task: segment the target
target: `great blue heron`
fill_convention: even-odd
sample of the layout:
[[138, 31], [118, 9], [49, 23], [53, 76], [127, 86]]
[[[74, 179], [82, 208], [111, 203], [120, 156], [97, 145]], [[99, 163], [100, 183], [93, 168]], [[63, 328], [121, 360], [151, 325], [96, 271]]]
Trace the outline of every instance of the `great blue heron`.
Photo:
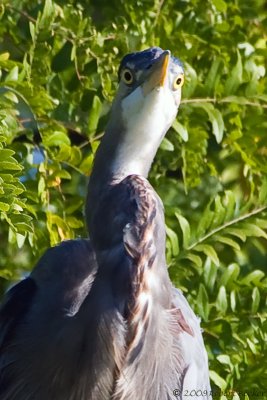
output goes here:
[[165, 257], [165, 236], [164, 213], [161, 200], [146, 179], [155, 154], [163, 138], [176, 116], [180, 100], [184, 74], [183, 68], [179, 60], [171, 56], [170, 52], [155, 47], [125, 56], [121, 63], [119, 71], [119, 87], [113, 104], [107, 129], [97, 153], [90, 181], [86, 206], [86, 216], [91, 240], [83, 239], [66, 241], [46, 252], [35, 267], [29, 277], [16, 285], [6, 295], [0, 316], [0, 400], [127, 400], [208, 399], [210, 394], [207, 357], [198, 320], [180, 291], [173, 287], [168, 276]]

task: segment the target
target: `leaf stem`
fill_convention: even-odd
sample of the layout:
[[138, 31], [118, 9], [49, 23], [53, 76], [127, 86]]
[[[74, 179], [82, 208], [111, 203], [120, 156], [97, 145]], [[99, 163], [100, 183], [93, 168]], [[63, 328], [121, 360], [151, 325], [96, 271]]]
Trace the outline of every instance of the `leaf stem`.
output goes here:
[[260, 213], [266, 210], [267, 209], [267, 205], [265, 205], [250, 212], [250, 213], [242, 215], [232, 220], [227, 222], [223, 225], [219, 226], [208, 233], [201, 238], [192, 243], [186, 250], [188, 251], [193, 249], [194, 247], [203, 242], [212, 236], [225, 229], [242, 221]]
[[[181, 104], [188, 104], [201, 103], [205, 103], [207, 102], [216, 104], [225, 103], [235, 103], [235, 99], [233, 98], [223, 98], [219, 99], [215, 98], [211, 98], [207, 97], [209, 98], [199, 98], [185, 99], [181, 100]], [[250, 101], [249, 100], [247, 101], [245, 100], [238, 104], [242, 105], [258, 107], [267, 108], [267, 104], [266, 103], [262, 103]]]

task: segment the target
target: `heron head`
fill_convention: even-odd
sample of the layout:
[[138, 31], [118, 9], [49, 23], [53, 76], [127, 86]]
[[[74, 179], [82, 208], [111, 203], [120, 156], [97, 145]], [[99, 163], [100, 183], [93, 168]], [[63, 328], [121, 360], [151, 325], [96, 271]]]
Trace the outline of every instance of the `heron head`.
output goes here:
[[169, 50], [163, 50], [157, 47], [153, 47], [143, 51], [129, 54], [124, 57], [120, 65], [119, 72], [119, 86], [115, 102], [115, 107], [119, 105], [122, 115], [122, 119], [127, 128], [136, 128], [142, 124], [147, 131], [156, 127], [160, 131], [164, 131], [164, 135], [172, 123], [177, 113], [181, 98], [181, 91], [184, 81], [184, 71], [181, 62], [176, 58], [172, 56]]
[[163, 138], [175, 119], [181, 99], [181, 90], [184, 80], [184, 72], [181, 62], [170, 54], [169, 50], [164, 51], [156, 46], [143, 51], [129, 54], [122, 59], [119, 69], [119, 86], [112, 107], [108, 124], [96, 158], [95, 165], [102, 164], [103, 160], [109, 159], [108, 172], [115, 179], [121, 179], [131, 174], [138, 174], [146, 177], [159, 146]]

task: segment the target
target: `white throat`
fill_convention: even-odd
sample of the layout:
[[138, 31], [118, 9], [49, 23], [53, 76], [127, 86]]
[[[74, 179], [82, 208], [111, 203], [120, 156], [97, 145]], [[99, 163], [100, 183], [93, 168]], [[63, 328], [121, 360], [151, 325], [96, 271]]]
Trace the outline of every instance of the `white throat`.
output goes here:
[[171, 93], [166, 86], [155, 89], [145, 96], [140, 86], [122, 101], [122, 118], [125, 128], [125, 132], [112, 166], [115, 176], [117, 171], [120, 171], [120, 176], [125, 177], [132, 174], [147, 176], [149, 170], [157, 150], [164, 136], [171, 125], [177, 113], [177, 106]]

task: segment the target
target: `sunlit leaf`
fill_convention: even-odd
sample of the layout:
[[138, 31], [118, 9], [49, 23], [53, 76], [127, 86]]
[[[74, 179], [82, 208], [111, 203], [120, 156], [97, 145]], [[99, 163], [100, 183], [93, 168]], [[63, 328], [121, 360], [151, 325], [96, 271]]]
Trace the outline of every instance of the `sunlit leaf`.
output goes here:
[[57, 131], [59, 132], [55, 132], [48, 137], [45, 137], [44, 140], [45, 145], [49, 147], [52, 146], [60, 146], [61, 144], [70, 145], [70, 141], [68, 137], [65, 132], [63, 132]]
[[259, 270], [255, 270], [247, 275], [246, 277], [241, 280], [241, 283], [245, 285], [250, 285], [251, 283], [258, 284], [259, 284], [260, 281], [264, 276], [265, 275], [263, 271]]
[[186, 142], [188, 141], [188, 132], [186, 128], [176, 119], [175, 119], [172, 125], [173, 129], [179, 134], [182, 139]]
[[197, 309], [199, 314], [204, 320], [208, 320], [209, 312], [209, 300], [207, 292], [204, 285], [202, 284], [200, 284], [198, 293], [197, 298]]
[[219, 144], [222, 140], [224, 131], [224, 122], [221, 114], [219, 110], [214, 108], [214, 107], [211, 103], [207, 103], [201, 102], [202, 103], [197, 103], [193, 104], [194, 107], [203, 108], [201, 109], [205, 110], [212, 125], [212, 129], [213, 133], [216, 138], [216, 139]]
[[238, 278], [240, 272], [240, 268], [238, 264], [236, 263], [231, 263], [226, 269], [222, 275], [219, 281], [219, 284], [223, 286], [227, 287], [228, 284], [230, 284]]
[[189, 246], [190, 238], [191, 235], [190, 230], [190, 226], [188, 222], [183, 216], [178, 214], [179, 213], [175, 213], [176, 216], [179, 222], [183, 235], [183, 245], [185, 249]]
[[217, 254], [214, 248], [211, 246], [207, 244], [198, 244], [198, 245], [194, 247], [194, 250], [199, 252], [199, 251], [204, 253], [205, 254], [218, 266], [220, 262]]
[[237, 52], [237, 60], [236, 64], [232, 69], [229, 74], [229, 75], [225, 84], [225, 94], [228, 95], [230, 94], [234, 94], [241, 83], [242, 81], [243, 68], [242, 63], [241, 56], [238, 50]]
[[260, 299], [260, 293], [258, 287], [254, 287], [252, 293], [252, 302], [251, 309], [252, 313], [256, 313], [259, 307]]
[[166, 138], [165, 137], [161, 143], [160, 147], [162, 150], [169, 151], [174, 151], [174, 147], [172, 143]]
[[219, 290], [219, 292], [216, 301], [216, 306], [217, 310], [221, 312], [223, 314], [225, 314], [227, 309], [228, 305], [227, 297], [225, 287], [223, 286], [221, 286]]
[[95, 132], [97, 128], [100, 115], [102, 107], [102, 103], [100, 99], [96, 94], [93, 99], [92, 107], [89, 113], [88, 120], [88, 133], [91, 134]]
[[215, 371], [211, 370], [210, 373], [210, 378], [214, 384], [222, 390], [224, 390], [226, 388], [227, 384], [225, 380], [218, 375]]
[[179, 251], [179, 244], [177, 235], [170, 227], [166, 226], [166, 232], [167, 236], [169, 239], [171, 244], [173, 256], [178, 255]]

